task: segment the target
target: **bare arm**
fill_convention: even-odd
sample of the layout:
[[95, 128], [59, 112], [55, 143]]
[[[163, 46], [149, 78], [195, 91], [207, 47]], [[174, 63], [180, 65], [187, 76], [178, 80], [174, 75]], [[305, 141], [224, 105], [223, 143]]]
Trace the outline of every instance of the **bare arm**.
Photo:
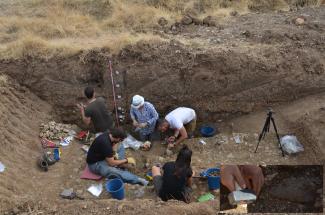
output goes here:
[[192, 173], [192, 176], [188, 178], [187, 183], [186, 183], [188, 187], [191, 187], [192, 185], [192, 178], [195, 174], [194, 170]]
[[91, 118], [90, 117], [86, 117], [85, 115], [85, 111], [84, 107], [86, 107], [82, 104], [77, 104], [77, 106], [80, 110], [83, 122], [87, 125], [89, 125], [91, 121]]
[[189, 178], [188, 178], [187, 182], [187, 186], [190, 187], [192, 186], [192, 177], [191, 177]]
[[106, 157], [105, 161], [106, 159], [106, 161], [109, 165], [110, 166], [119, 166], [119, 165], [128, 163], [128, 160], [126, 159], [119, 160], [115, 160], [114, 157], [109, 157], [111, 158]]
[[83, 122], [87, 125], [89, 125], [91, 121], [91, 118], [90, 117], [86, 117], [84, 111], [83, 107], [81, 110], [81, 113]]
[[[185, 140], [187, 137], [188, 139], [188, 135], [186, 130], [184, 126], [179, 130], [179, 132], [180, 136], [176, 142], [175, 144], [178, 144]], [[176, 135], [174, 136], [177, 137]], [[176, 132], [174, 133], [176, 134]]]

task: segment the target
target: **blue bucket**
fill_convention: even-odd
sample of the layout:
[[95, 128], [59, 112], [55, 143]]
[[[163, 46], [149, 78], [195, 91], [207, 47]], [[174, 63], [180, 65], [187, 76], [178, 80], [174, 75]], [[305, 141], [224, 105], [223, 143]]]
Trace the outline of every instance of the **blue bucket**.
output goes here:
[[216, 130], [214, 127], [209, 126], [203, 126], [200, 128], [200, 132], [203, 137], [212, 137], [214, 134], [215, 136]]
[[124, 199], [124, 185], [123, 181], [119, 178], [115, 178], [107, 181], [106, 186], [106, 190], [111, 194], [112, 198], [120, 200]]
[[210, 176], [210, 173], [215, 172], [216, 172], [220, 173], [220, 169], [218, 168], [210, 168], [206, 170], [205, 173], [208, 180], [208, 185], [210, 190], [215, 190], [220, 188], [220, 176]]

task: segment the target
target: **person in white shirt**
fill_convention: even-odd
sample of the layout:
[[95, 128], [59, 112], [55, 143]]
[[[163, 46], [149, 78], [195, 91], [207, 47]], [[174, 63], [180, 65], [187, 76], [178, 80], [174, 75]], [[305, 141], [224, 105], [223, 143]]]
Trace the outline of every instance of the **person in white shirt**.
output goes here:
[[169, 129], [175, 130], [174, 131], [174, 135], [168, 138], [168, 147], [171, 148], [185, 140], [187, 138], [192, 136], [194, 131], [195, 131], [196, 125], [196, 114], [194, 110], [190, 108], [183, 107], [179, 107], [167, 114], [164, 120], [161, 121], [158, 128], [160, 132], [165, 132]]

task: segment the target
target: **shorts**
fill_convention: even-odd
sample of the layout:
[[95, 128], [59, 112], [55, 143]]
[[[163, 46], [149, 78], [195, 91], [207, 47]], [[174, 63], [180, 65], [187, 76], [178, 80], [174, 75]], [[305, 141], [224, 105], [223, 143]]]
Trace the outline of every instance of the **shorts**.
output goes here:
[[187, 133], [192, 135], [194, 132], [196, 128], [196, 116], [193, 120], [186, 124], [184, 126], [187, 132]]

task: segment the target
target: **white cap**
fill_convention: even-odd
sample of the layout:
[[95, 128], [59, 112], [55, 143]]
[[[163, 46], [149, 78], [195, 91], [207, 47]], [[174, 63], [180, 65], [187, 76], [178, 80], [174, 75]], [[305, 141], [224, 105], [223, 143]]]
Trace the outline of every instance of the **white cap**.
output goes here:
[[140, 107], [144, 104], [144, 97], [143, 97], [139, 95], [135, 95], [134, 97], [133, 95], [131, 107], [138, 109]]

